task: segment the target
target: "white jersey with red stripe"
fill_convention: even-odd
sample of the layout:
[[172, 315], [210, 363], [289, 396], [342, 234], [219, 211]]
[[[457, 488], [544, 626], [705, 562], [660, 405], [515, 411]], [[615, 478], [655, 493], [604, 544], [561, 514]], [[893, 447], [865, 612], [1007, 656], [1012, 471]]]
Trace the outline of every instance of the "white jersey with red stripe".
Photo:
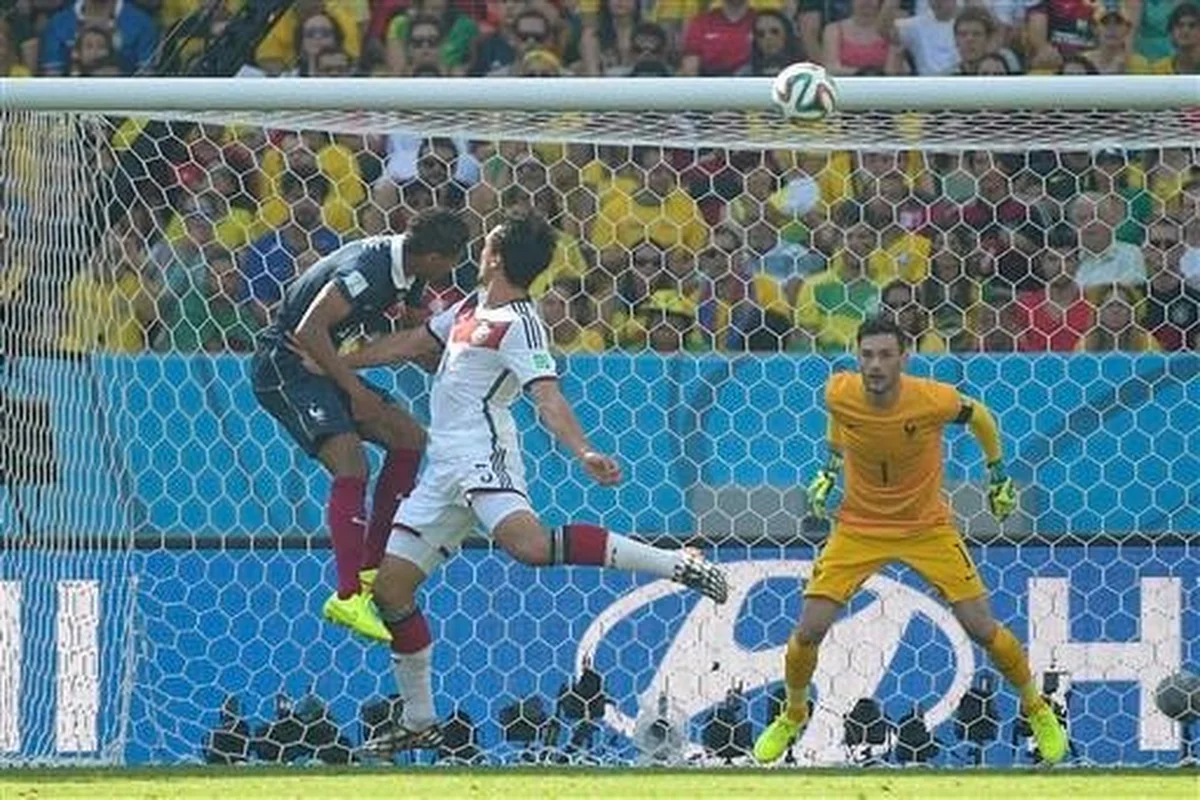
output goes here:
[[[515, 488], [523, 492], [518, 433], [510, 408], [524, 389], [537, 380], [558, 378], [554, 359], [548, 348], [549, 337], [532, 301], [524, 299], [489, 307], [484, 294], [478, 290], [426, 322], [430, 333], [443, 344], [443, 353], [431, 390], [431, 421], [426, 455], [431, 462], [466, 461], [486, 462], [496, 468], [499, 488]], [[513, 478], [522, 486], [511, 486]]]

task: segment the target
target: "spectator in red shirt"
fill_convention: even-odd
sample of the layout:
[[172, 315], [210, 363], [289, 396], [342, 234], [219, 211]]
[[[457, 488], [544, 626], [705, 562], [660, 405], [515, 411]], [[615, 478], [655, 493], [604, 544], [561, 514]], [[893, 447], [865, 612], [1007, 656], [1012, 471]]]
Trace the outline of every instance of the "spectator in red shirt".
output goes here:
[[1044, 0], [1028, 12], [1026, 24], [1032, 70], [1058, 71], [1065, 56], [1077, 55], [1098, 46], [1094, 22], [1096, 4], [1091, 0]]
[[1069, 226], [1059, 225], [1050, 232], [1048, 247], [1041, 252], [1036, 262], [1037, 275], [1044, 283], [1043, 287], [1018, 293], [1015, 312], [1019, 331], [1018, 349], [1023, 352], [1072, 352], [1093, 325], [1093, 309], [1075, 280], [1074, 274], [1078, 261], [1078, 245], [1076, 233]]
[[683, 58], [679, 74], [685, 76], [732, 76], [750, 63], [755, 13], [750, 9], [748, 0], [725, 0], [721, 8], [711, 10], [695, 17], [687, 26], [684, 37]]
[[880, 0], [853, 0], [850, 17], [826, 26], [823, 32], [823, 63], [832, 75], [853, 75], [863, 70], [886, 70], [893, 47], [881, 30]]

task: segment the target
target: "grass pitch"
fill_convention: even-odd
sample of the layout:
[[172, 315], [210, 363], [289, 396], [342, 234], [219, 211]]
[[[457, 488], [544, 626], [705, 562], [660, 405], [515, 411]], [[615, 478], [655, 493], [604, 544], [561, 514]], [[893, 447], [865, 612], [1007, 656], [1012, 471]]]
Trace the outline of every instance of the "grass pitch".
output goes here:
[[1104, 800], [1111, 798], [1200, 799], [1200, 772], [1174, 770], [1129, 772], [1074, 770], [1049, 772], [941, 771], [694, 770], [674, 771], [504, 769], [337, 770], [305, 768], [284, 769], [252, 768], [12, 771], [0, 774], [0, 797], [4, 800], [80, 799], [203, 800], [349, 798], [353, 800], [415, 798], [454, 800], [461, 798], [505, 798], [509, 800], [665, 798], [847, 798], [866, 800], [876, 798], [953, 798], [957, 800], [1051, 799]]

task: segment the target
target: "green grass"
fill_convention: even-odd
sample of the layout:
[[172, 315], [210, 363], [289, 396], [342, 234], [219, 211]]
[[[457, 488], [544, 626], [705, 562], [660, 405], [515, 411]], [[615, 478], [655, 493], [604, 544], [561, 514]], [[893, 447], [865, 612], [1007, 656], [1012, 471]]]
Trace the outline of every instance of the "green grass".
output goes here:
[[956, 800], [1007, 800], [1146, 798], [1157, 800], [1200, 797], [1200, 772], [1167, 770], [1132, 772], [1072, 770], [1043, 771], [947, 771], [701, 770], [666, 771], [523, 769], [496, 770], [428, 769], [423, 770], [215, 768], [207, 769], [70, 770], [14, 771], [0, 774], [0, 799], [79, 798], [97, 800], [110, 798], [256, 800], [336, 798], [406, 800], [410, 798], [493, 798], [545, 800], [552, 798], [751, 798], [774, 797], [808, 800], [812, 798], [952, 798]]

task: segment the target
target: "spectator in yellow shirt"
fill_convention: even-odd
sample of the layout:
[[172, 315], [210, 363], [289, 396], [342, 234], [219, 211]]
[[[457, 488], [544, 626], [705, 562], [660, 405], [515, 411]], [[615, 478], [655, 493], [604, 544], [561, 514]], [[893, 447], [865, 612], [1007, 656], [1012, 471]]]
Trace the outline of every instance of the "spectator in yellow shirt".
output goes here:
[[902, 162], [896, 154], [863, 153], [861, 157], [864, 169], [856, 174], [854, 182], [857, 196], [864, 209], [865, 216], [872, 227], [880, 232], [880, 253], [874, 256], [870, 265], [872, 277], [883, 284], [896, 277], [916, 284], [928, 275], [929, 239], [919, 233], [928, 227], [931, 221], [931, 202], [936, 196], [929, 173], [919, 169], [912, 181], [901, 169]]
[[119, 353], [135, 353], [145, 349], [146, 333], [156, 319], [155, 305], [139, 273], [147, 258], [138, 236], [130, 231], [128, 223], [120, 223], [107, 232], [90, 265], [73, 278], [66, 291], [66, 317], [61, 346], [66, 351], [80, 353], [99, 351]]
[[[840, 268], [844, 259], [852, 256], [864, 262], [866, 274], [879, 288], [898, 278], [919, 283], [928, 273], [929, 241], [926, 237], [899, 231], [894, 222], [892, 209], [877, 200], [864, 206], [854, 201], [846, 201], [833, 208], [830, 217], [831, 224], [814, 233], [815, 251], [833, 254], [829, 258], [829, 268], [836, 271]], [[823, 239], [817, 244], [817, 233], [826, 238], [833, 229], [840, 229], [845, 246], [833, 245]]]
[[543, 320], [550, 334], [552, 349], [562, 353], [597, 353], [606, 350], [606, 342], [602, 333], [592, 325], [596, 317], [595, 303], [588, 293], [582, 277], [562, 276], [554, 281], [540, 299], [539, 304]]
[[343, 49], [354, 59], [360, 59], [362, 46], [359, 16], [354, 3], [313, 0], [299, 0], [292, 9], [283, 14], [269, 31], [255, 53], [255, 62], [271, 75], [297, 68], [303, 74], [309, 74], [310, 60], [323, 49], [333, 45]]
[[658, 289], [638, 305], [634, 322], [630, 325], [624, 340], [625, 346], [637, 349], [647, 347], [657, 353], [668, 354], [683, 351], [695, 352], [707, 349], [707, 339], [697, 324], [697, 310], [694, 302], [674, 289]]
[[708, 241], [708, 228], [694, 199], [679, 187], [676, 172], [664, 159], [659, 148], [639, 148], [635, 153], [635, 160], [640, 169], [634, 172], [635, 185], [627, 188], [615, 183], [601, 195], [598, 214], [593, 222], [590, 237], [591, 244], [599, 251], [615, 247], [628, 249], [644, 239], [664, 249], [681, 245], [694, 252], [699, 252]]
[[1123, 74], [1132, 72], [1132, 25], [1128, 13], [1120, 4], [1115, 5], [1098, 5], [1095, 14], [1097, 37], [1097, 47], [1081, 55], [1094, 65], [1099, 74]]
[[[197, 203], [211, 207], [214, 213], [214, 241], [227, 249], [237, 250], [267, 231], [257, 217], [256, 201], [243, 189], [242, 180], [233, 170], [226, 166], [219, 166], [202, 175], [201, 184], [193, 189], [198, 199]], [[173, 246], [186, 236], [184, 226], [184, 213], [176, 213], [167, 226], [164, 237]]]
[[1200, 74], [1200, 4], [1189, 2], [1178, 5], [1170, 16], [1168, 22], [1168, 30], [1175, 55], [1152, 61], [1140, 55], [1133, 55], [1130, 60], [1130, 71], [1136, 73], [1162, 75], [1179, 75]]
[[847, 350], [854, 341], [858, 325], [878, 308], [880, 297], [880, 286], [869, 274], [869, 259], [877, 252], [878, 234], [863, 219], [852, 216], [859, 210], [852, 202], [835, 209], [835, 217], [840, 224], [837, 231], [844, 243], [834, 257], [829, 268], [806, 279], [797, 295], [795, 320], [797, 326], [808, 331], [814, 336], [817, 347], [823, 350]]
[[306, 132], [302, 135], [288, 134], [278, 147], [269, 148], [262, 158], [262, 169], [265, 189], [260, 212], [264, 226], [268, 228], [279, 228], [291, 217], [291, 211], [280, 195], [280, 181], [285, 170], [303, 179], [318, 174], [328, 181], [329, 191], [322, 208], [323, 222], [329, 228], [340, 235], [350, 232], [357, 226], [356, 210], [366, 198], [366, 191], [355, 153], [329, 134], [318, 132]]

